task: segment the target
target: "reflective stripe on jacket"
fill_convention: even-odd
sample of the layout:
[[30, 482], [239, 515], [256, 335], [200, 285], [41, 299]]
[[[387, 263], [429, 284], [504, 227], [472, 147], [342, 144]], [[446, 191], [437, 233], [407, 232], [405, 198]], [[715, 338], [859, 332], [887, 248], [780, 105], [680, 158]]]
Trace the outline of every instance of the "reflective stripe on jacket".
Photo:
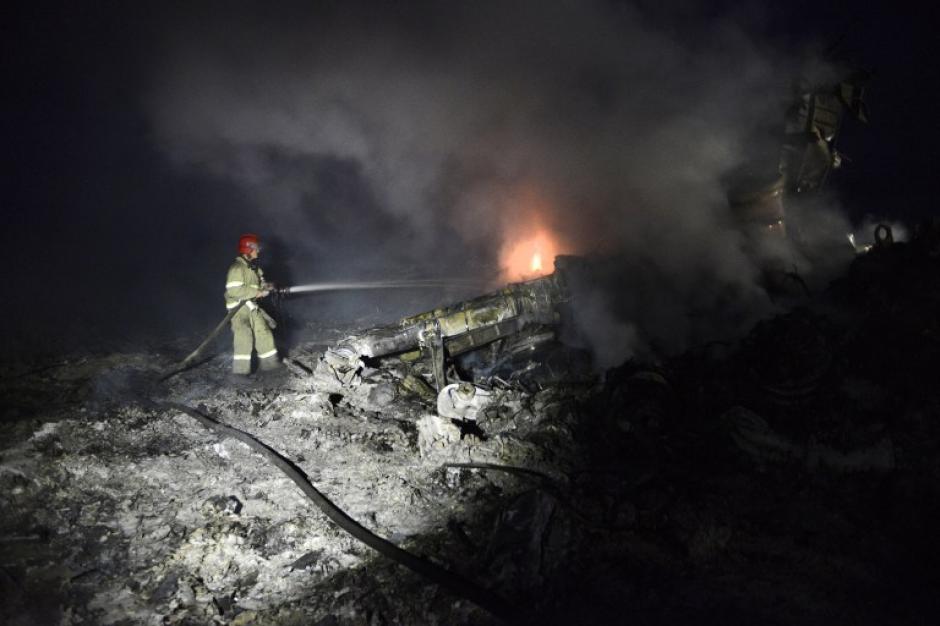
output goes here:
[[227, 310], [233, 308], [242, 300], [246, 300], [246, 307], [251, 310], [257, 309], [257, 304], [251, 300], [261, 293], [264, 282], [263, 273], [260, 268], [253, 268], [245, 257], [239, 255], [230, 266], [227, 273], [224, 298]]

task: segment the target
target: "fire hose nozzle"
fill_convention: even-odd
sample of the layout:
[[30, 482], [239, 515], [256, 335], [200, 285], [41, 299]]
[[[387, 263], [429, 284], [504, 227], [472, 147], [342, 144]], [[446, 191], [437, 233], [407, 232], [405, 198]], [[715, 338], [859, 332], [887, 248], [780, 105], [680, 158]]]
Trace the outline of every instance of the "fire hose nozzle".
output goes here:
[[274, 290], [275, 293], [279, 296], [286, 296], [290, 294], [291, 292], [291, 287], [282, 287], [284, 288], [279, 288]]

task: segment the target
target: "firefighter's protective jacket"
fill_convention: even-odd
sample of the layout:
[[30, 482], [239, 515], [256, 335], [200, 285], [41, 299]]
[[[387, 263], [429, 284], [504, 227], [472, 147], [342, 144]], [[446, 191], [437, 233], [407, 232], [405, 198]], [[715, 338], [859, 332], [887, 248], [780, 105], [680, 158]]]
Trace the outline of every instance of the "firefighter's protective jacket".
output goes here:
[[243, 256], [238, 256], [230, 266], [226, 277], [225, 299], [226, 307], [230, 310], [238, 306], [240, 301], [245, 301], [245, 305], [235, 313], [231, 320], [233, 335], [233, 372], [237, 374], [248, 374], [251, 369], [251, 358], [253, 350], [257, 352], [259, 367], [263, 369], [272, 369], [278, 367], [277, 351], [271, 330], [275, 323], [254, 300], [263, 291], [265, 283], [262, 270], [254, 266]]
[[252, 266], [243, 256], [238, 256], [228, 269], [225, 288], [225, 303], [227, 309], [232, 309], [242, 300], [246, 301], [245, 307], [252, 311], [259, 307], [253, 300], [262, 292], [264, 284], [263, 272], [260, 268]]

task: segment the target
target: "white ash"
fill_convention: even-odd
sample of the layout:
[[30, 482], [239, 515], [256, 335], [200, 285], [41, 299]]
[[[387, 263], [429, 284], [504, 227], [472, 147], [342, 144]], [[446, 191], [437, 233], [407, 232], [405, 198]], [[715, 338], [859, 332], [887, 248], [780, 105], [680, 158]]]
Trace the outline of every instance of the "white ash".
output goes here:
[[[114, 381], [114, 370], [141, 381], [168, 364], [150, 363], [145, 355], [112, 356], [82, 363], [84, 384], [69, 402], [52, 404], [33, 419], [2, 423], [0, 459], [0, 507], [9, 512], [2, 522], [5, 537], [38, 537], [21, 541], [17, 551], [4, 550], [3, 567], [25, 585], [3, 593], [6, 610], [43, 623], [50, 614], [60, 624], [279, 623], [314, 623], [331, 615], [340, 623], [361, 623], [363, 616], [380, 613], [390, 622], [488, 623], [493, 617], [384, 559], [330, 522], [283, 474], [241, 442], [220, 438], [182, 414], [151, 409], [139, 395], [109, 386], [102, 397], [98, 380]], [[397, 381], [394, 368], [374, 370], [358, 393], [338, 400], [306, 380], [286, 377], [278, 388], [231, 389], [226, 383], [225, 361], [217, 359], [200, 369], [182, 374], [163, 387], [150, 386], [148, 399], [184, 399], [228, 424], [252, 434], [301, 468], [322, 492], [355, 519], [379, 535], [473, 577], [482, 575], [483, 561], [448, 562], [431, 548], [451, 540], [447, 530], [449, 519], [474, 524], [474, 507], [485, 494], [522, 492], [532, 486], [519, 476], [439, 469], [448, 461], [484, 461], [537, 467], [544, 452], [519, 432], [537, 427], [544, 418], [521, 406], [519, 391], [502, 396], [505, 415], [485, 419], [486, 441], [467, 434], [414, 397], [390, 393]], [[51, 593], [54, 602], [41, 610], [29, 605], [36, 596]], [[529, 405], [544, 408], [550, 394], [545, 393]], [[547, 409], [557, 415], [560, 404]]]

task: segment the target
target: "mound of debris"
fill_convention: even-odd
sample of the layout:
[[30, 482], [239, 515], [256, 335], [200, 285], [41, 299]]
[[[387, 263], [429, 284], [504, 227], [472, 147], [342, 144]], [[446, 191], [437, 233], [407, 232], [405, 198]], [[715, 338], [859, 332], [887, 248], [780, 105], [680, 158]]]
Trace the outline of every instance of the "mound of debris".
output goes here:
[[740, 341], [709, 344], [657, 363], [633, 361], [595, 378], [583, 354], [556, 340], [556, 307], [566, 301], [559, 275], [371, 331], [356, 330], [326, 350], [303, 346], [289, 356], [289, 372], [236, 386], [227, 378], [228, 358], [221, 356], [159, 384], [158, 378], [172, 366], [170, 355], [114, 354], [5, 368], [0, 459], [0, 569], [3, 624], [482, 624], [502, 622], [675, 624], [680, 623], [923, 623], [940, 611], [931, 582], [940, 544], [930, 529], [940, 502], [940, 389], [933, 374], [940, 369], [940, 228], [923, 227], [909, 243], [884, 242], [856, 259], [846, 277], [785, 314], [762, 322]]

